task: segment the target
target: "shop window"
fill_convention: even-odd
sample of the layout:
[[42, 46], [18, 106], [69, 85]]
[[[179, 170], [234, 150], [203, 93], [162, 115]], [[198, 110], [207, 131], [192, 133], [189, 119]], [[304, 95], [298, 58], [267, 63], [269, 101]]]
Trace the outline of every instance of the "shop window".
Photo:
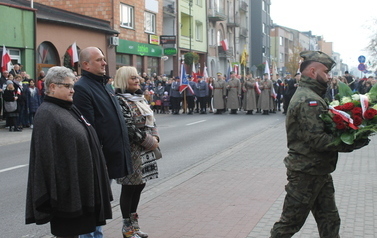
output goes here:
[[123, 66], [127, 66], [132, 65], [132, 59], [131, 55], [125, 54], [117, 54], [116, 57], [116, 67], [117, 69]]
[[155, 73], [158, 75], [159, 61], [160, 58], [154, 57], [148, 57], [148, 71], [150, 75], [154, 75], [152, 74]]

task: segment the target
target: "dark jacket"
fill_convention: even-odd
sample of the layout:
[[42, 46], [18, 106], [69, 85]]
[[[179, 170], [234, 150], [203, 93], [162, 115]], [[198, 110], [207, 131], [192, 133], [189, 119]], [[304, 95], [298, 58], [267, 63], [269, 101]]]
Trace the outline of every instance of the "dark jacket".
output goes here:
[[107, 78], [95, 75], [83, 70], [82, 76], [78, 82], [76, 82], [74, 88], [75, 92], [73, 96], [74, 103], [84, 116], [95, 128], [101, 144], [106, 161], [110, 179], [123, 177], [129, 174], [133, 173], [129, 141], [127, 128], [118, 102], [113, 92], [110, 91], [106, 86]]
[[[96, 224], [101, 225], [105, 224], [105, 220], [111, 218], [112, 214], [110, 201], [112, 200], [111, 190], [104, 159], [95, 131], [91, 125], [87, 124], [77, 109], [68, 102], [46, 96], [46, 100], [38, 109], [34, 119], [34, 127], [31, 142], [26, 207], [26, 224], [32, 223], [41, 224], [50, 222], [52, 218], [75, 218], [83, 216], [91, 216], [95, 214]], [[88, 226], [89, 230], [94, 228]], [[71, 231], [73, 235], [76, 231]]]

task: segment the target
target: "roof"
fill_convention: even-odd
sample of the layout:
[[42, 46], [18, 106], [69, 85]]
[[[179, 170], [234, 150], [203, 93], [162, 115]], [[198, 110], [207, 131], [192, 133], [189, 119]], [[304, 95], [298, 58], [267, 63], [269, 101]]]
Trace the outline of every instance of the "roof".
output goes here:
[[54, 23], [62, 25], [66, 25], [70, 26], [94, 30], [103, 32], [107, 34], [119, 34], [119, 32], [115, 30], [110, 27], [110, 22], [104, 20], [91, 17], [75, 13], [34, 2], [33, 4], [33, 8], [30, 7], [30, 1], [22, 0], [1, 0], [0, 5], [5, 5], [18, 8], [30, 10], [36, 9], [36, 15], [37, 21]]

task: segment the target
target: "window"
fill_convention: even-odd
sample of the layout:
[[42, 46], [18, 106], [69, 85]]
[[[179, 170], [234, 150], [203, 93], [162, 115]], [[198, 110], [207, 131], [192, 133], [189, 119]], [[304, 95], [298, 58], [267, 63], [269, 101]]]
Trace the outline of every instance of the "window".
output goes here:
[[279, 45], [282, 46], [283, 46], [283, 37], [279, 37]]
[[199, 41], [203, 41], [203, 26], [202, 22], [196, 21], [196, 30], [195, 28], [196, 34], [196, 40]]
[[156, 32], [156, 15], [152, 13], [148, 12], [145, 12], [144, 15], [144, 26], [145, 32], [151, 33], [155, 34]]
[[282, 63], [283, 63], [284, 55], [283, 53], [280, 53], [279, 62]]
[[116, 57], [116, 67], [117, 69], [123, 66], [132, 65], [131, 56], [132, 55], [126, 54], [117, 54]]
[[120, 15], [121, 19], [120, 18], [121, 26], [124, 27], [132, 29], [134, 28], [134, 8], [131, 6], [123, 4], [121, 4], [121, 11]]
[[196, 0], [196, 5], [197, 5], [201, 7], [202, 5], [202, 0]]
[[266, 25], [264, 22], [262, 25], [262, 31], [265, 35], [266, 33]]
[[149, 71], [151, 76], [154, 73], [158, 74], [159, 64], [158, 65], [159, 61], [159, 58], [155, 57], [148, 57], [148, 73]]

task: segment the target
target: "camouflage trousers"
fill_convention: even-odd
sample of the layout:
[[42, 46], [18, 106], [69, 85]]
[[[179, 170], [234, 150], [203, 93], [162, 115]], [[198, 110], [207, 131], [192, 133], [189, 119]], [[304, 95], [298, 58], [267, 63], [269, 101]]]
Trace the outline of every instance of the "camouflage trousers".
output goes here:
[[304, 224], [310, 211], [312, 213], [317, 223], [319, 234], [321, 238], [339, 238], [340, 218], [335, 202], [334, 193], [334, 187], [332, 178], [330, 174], [324, 175], [311, 175], [299, 172], [287, 170], [288, 183], [285, 188], [287, 194], [284, 202], [282, 214], [280, 220], [275, 223], [271, 231], [271, 238], [281, 238], [292, 237], [295, 233], [299, 231]]

